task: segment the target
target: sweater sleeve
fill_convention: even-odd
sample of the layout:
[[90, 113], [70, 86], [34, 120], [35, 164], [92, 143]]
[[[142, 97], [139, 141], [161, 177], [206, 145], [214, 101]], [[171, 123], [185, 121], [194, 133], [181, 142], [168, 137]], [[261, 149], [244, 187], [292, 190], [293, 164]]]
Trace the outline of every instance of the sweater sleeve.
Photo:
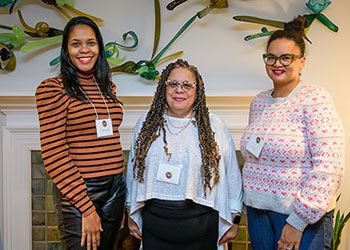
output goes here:
[[302, 189], [298, 191], [295, 199], [292, 205], [293, 211], [287, 219], [287, 222], [297, 229], [303, 231], [308, 224], [312, 224], [318, 221], [326, 212], [329, 204], [339, 187], [344, 170], [344, 132], [342, 123], [338, 115], [330, 95], [326, 91], [322, 90], [310, 97], [310, 103], [305, 106], [304, 111], [304, 121], [306, 140], [311, 157], [312, 171], [306, 177], [302, 184]]
[[230, 208], [230, 212], [233, 213], [237, 212], [241, 213], [242, 211], [243, 196], [242, 181], [241, 173], [239, 167], [236, 155], [236, 152], [233, 140], [229, 131], [225, 126], [224, 128], [225, 138], [227, 138], [228, 147], [228, 153], [227, 157], [225, 161], [227, 166], [226, 167], [226, 174], [228, 182], [228, 192]]
[[231, 135], [228, 129], [222, 120], [217, 116], [211, 113], [210, 115], [214, 125], [217, 128], [215, 129], [216, 141], [220, 144], [222, 159], [224, 164], [226, 174], [228, 195], [229, 208], [231, 213], [235, 213], [237, 212], [241, 213], [242, 209], [243, 198], [242, 179], [237, 159], [235, 146]]
[[40, 136], [43, 161], [47, 172], [63, 196], [81, 212], [84, 217], [95, 211], [95, 207], [87, 194], [87, 188], [84, 182], [82, 175], [69, 154], [69, 150], [66, 138], [66, 126], [68, 107], [70, 100], [58, 78], [53, 78], [42, 82], [38, 87], [36, 91], [36, 102], [39, 119], [40, 129]]
[[126, 179], [127, 189], [126, 204], [126, 208], [130, 209], [132, 196], [133, 180], [134, 182], [133, 173], [133, 165], [134, 151], [134, 147], [137, 136], [134, 129], [134, 132], [132, 138], [129, 154], [129, 155], [126, 172]]

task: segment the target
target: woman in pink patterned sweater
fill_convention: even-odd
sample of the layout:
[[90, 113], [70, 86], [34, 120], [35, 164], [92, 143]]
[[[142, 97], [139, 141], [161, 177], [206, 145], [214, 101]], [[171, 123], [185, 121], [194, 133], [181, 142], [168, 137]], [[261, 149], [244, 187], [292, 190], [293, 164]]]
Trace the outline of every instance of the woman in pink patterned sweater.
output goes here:
[[244, 199], [247, 209], [249, 233], [253, 248], [258, 250], [287, 249], [319, 250], [328, 248], [331, 239], [333, 214], [336, 194], [342, 179], [344, 168], [344, 133], [342, 124], [334, 106], [331, 96], [323, 88], [303, 83], [300, 78], [300, 73], [304, 66], [305, 60], [304, 54], [305, 48], [305, 43], [303, 39], [303, 28], [304, 20], [300, 17], [286, 25], [285, 30], [276, 31], [268, 41], [266, 54], [263, 55], [267, 74], [273, 83], [273, 89], [264, 91], [256, 96], [250, 107], [249, 124], [242, 137], [241, 144], [241, 151], [245, 160], [243, 175]]

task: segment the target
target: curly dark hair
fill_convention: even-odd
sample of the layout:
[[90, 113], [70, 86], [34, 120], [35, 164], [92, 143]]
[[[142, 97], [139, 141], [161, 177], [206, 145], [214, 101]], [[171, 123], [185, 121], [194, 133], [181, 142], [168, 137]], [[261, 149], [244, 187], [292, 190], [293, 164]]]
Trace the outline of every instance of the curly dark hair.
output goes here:
[[[202, 78], [197, 69], [186, 61], [179, 59], [177, 61], [168, 65], [162, 72], [152, 104], [136, 140], [134, 147], [133, 169], [134, 177], [140, 182], [144, 182], [145, 161], [148, 151], [154, 141], [163, 133], [164, 150], [166, 155], [170, 157], [171, 155], [169, 152], [167, 145], [165, 124], [166, 122], [163, 115], [167, 110], [166, 93], [166, 81], [174, 68], [185, 68], [191, 70], [195, 75], [197, 84], [196, 93], [196, 98], [194, 103], [193, 116], [196, 122], [196, 126], [198, 130], [199, 144], [202, 159], [201, 172], [203, 179], [203, 185], [205, 193], [208, 188], [211, 191], [213, 187], [219, 180], [219, 171], [218, 167], [220, 158], [219, 149], [214, 137], [214, 133], [211, 127], [209, 116], [209, 111], [206, 105], [206, 101], [204, 85]], [[213, 178], [213, 185], [211, 182]]]
[[304, 36], [305, 38], [304, 28], [307, 23], [307, 22], [306, 18], [302, 16], [299, 16], [290, 22], [289, 22], [284, 25], [284, 30], [278, 30], [273, 33], [268, 41], [267, 45], [267, 49], [268, 48], [272, 41], [276, 40], [277, 39], [286, 39], [294, 41], [296, 45], [300, 48], [301, 56], [304, 56], [305, 52], [305, 45]]

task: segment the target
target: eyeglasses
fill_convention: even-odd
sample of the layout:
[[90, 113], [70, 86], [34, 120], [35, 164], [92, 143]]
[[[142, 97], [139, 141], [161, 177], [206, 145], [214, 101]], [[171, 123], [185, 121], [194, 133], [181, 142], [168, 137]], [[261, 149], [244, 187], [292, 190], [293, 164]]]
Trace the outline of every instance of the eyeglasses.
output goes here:
[[277, 56], [270, 53], [267, 54], [263, 54], [263, 59], [266, 65], [271, 66], [273, 66], [277, 61], [277, 60], [279, 61], [281, 65], [285, 67], [290, 65], [295, 59], [303, 57], [301, 55], [291, 54], [284, 54], [278, 57]]
[[190, 82], [185, 80], [185, 81], [180, 82], [176, 80], [166, 80], [165, 82], [166, 86], [173, 90], [175, 90], [177, 88], [181, 88], [186, 91], [192, 90], [196, 85], [196, 83], [194, 82]]

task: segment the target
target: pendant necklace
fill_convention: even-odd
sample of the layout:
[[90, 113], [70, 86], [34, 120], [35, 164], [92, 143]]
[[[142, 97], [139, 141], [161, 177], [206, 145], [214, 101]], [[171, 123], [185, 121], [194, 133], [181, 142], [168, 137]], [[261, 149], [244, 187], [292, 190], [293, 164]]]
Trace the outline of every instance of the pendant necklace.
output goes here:
[[[166, 126], [168, 130], [170, 133], [170, 134], [174, 135], [178, 135], [179, 134], [187, 128], [192, 121], [192, 117], [193, 118], [192, 116], [187, 123], [185, 125], [181, 126], [177, 126], [171, 123], [169, 118], [167, 116], [166, 121]], [[175, 132], [170, 129], [170, 127], [171, 127], [175, 129], [179, 129], [179, 130]]]

